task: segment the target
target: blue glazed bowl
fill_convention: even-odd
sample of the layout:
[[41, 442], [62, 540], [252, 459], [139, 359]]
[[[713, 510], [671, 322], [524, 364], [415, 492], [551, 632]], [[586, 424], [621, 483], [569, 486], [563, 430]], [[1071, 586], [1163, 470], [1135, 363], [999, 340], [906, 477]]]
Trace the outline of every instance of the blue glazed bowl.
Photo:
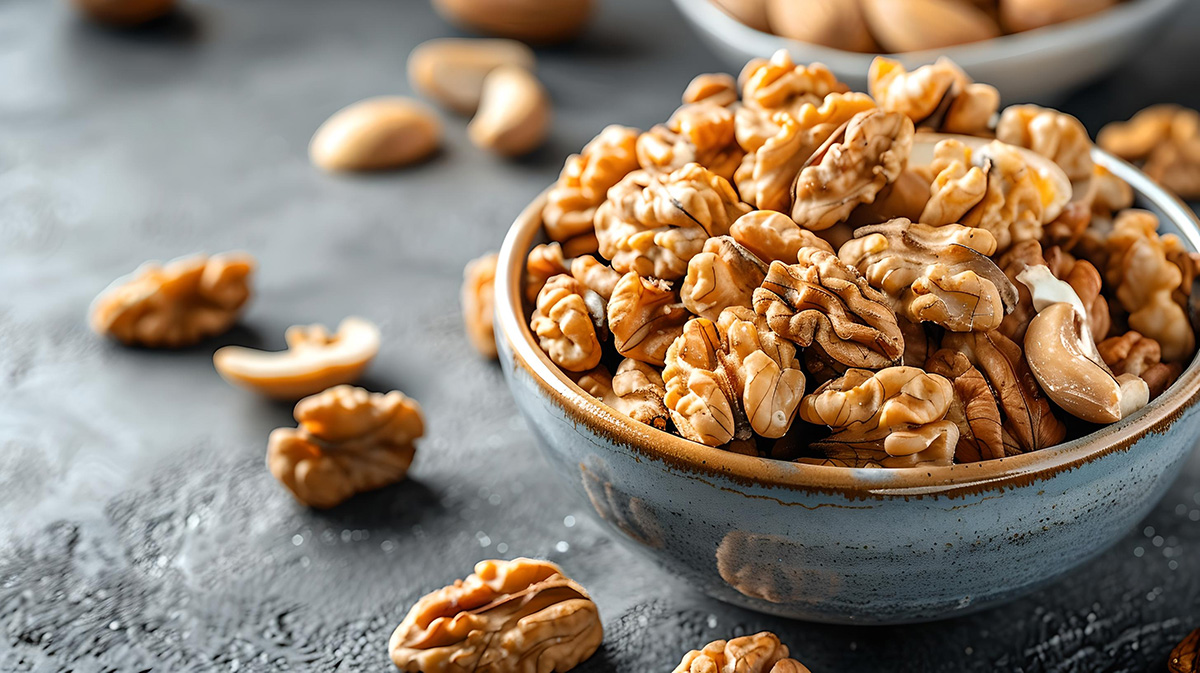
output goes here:
[[[637, 422], [608, 408], [578, 388], [542, 353], [528, 327], [521, 301], [521, 283], [527, 251], [540, 240], [541, 196], [516, 219], [500, 254], [495, 287], [497, 340], [503, 369], [519, 408], [540, 439], [547, 460], [619, 538], [712, 597], [761, 612], [828, 623], [891, 624], [947, 618], [994, 605], [1026, 593], [1072, 570], [1119, 540], [1160, 500], [1200, 435], [1200, 364], [1195, 361], [1166, 393], [1132, 417], [1055, 448], [988, 462], [929, 468], [859, 469], [804, 465], [745, 456], [693, 443]], [[1177, 233], [1192, 250], [1200, 248], [1200, 224], [1190, 210], [1130, 165], [1096, 150], [1095, 161], [1133, 185], [1140, 206], [1159, 214], [1163, 230]]]

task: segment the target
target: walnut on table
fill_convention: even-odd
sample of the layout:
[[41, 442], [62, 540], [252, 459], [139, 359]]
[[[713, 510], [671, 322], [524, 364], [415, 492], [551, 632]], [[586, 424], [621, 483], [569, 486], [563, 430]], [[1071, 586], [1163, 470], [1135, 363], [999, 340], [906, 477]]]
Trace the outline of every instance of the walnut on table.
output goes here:
[[754, 310], [765, 317], [773, 331], [805, 348], [816, 345], [833, 360], [846, 366], [879, 369], [893, 365], [904, 352], [904, 343], [895, 314], [890, 307], [887, 297], [874, 288], [853, 268], [842, 262], [832, 253], [816, 248], [802, 248], [796, 265], [772, 262], [762, 286], [754, 292]]
[[723, 311], [717, 323], [702, 317], [690, 320], [668, 351], [663, 376], [667, 392], [664, 400], [680, 433], [686, 438], [711, 446], [721, 446], [731, 441], [750, 439], [753, 432], [768, 438], [782, 437], [791, 425], [805, 388], [805, 377], [794, 346], [771, 331], [765, 320], [746, 307], [733, 307]]
[[912, 120], [918, 130], [974, 135], [988, 134], [991, 121], [999, 106], [999, 92], [990, 85], [974, 83], [956, 64], [944, 57], [931, 64], [920, 67], [910, 72], [900, 62], [884, 57], [876, 57], [871, 64], [868, 79], [870, 93], [883, 109], [904, 114]]
[[754, 635], [725, 640], [717, 640], [710, 643], [701, 650], [692, 650], [685, 655], [672, 673], [810, 673], [809, 669], [799, 662], [789, 657], [789, 650], [774, 633], [762, 632]]
[[931, 322], [952, 331], [989, 331], [998, 327], [1017, 302], [1017, 290], [1004, 274], [988, 256], [995, 251], [996, 241], [988, 231], [953, 224], [936, 227], [896, 218], [883, 224], [859, 228], [854, 239], [844, 244], [839, 251], [841, 261], [856, 268], [870, 284], [888, 297], [895, 312], [913, 322]]
[[117, 279], [92, 302], [89, 313], [89, 323], [94, 332], [114, 338], [127, 345], [157, 348], [177, 348], [193, 345], [207, 338], [224, 333], [236, 322], [241, 310], [251, 295], [250, 280], [256, 263], [247, 253], [229, 252], [210, 256], [198, 255], [177, 259], [164, 264], [149, 261], [128, 276]]
[[558, 180], [548, 193], [546, 204], [543, 209], [543, 225], [548, 236], [554, 241], [565, 242], [588, 234], [593, 231], [596, 208], [606, 199], [608, 190], [628, 174], [638, 168], [636, 146], [639, 130], [611, 124], [584, 147], [580, 154], [572, 155], [567, 159]]
[[750, 207], [740, 201], [736, 192], [728, 181], [694, 162], [667, 175], [654, 175], [645, 171], [634, 171], [610, 190], [608, 199], [597, 210], [595, 222], [600, 254], [611, 262], [614, 269], [622, 273], [635, 272], [642, 276], [651, 276], [676, 281], [686, 274], [688, 261], [701, 251], [708, 237], [726, 235], [730, 226], [738, 217], [750, 211]]
[[398, 391], [382, 394], [347, 385], [341, 385], [299, 401], [293, 413], [300, 426], [296, 428], [279, 428], [271, 432], [268, 444], [267, 463], [269, 470], [302, 504], [319, 508], [330, 508], [361, 492], [375, 489], [403, 480], [415, 454], [415, 441], [424, 434], [424, 423], [420, 405]]
[[505, 673], [525, 670], [540, 673], [566, 673], [596, 652], [604, 637], [597, 607], [584, 588], [564, 575], [557, 564], [519, 557], [511, 561], [487, 560], [476, 564], [473, 575], [420, 598], [391, 635], [388, 654], [397, 667], [410, 673]]
[[1167, 666], [1169, 673], [1195, 673], [1200, 670], [1200, 627], [1185, 637], [1170, 653]]
[[[486, 358], [495, 359], [497, 355], [494, 332], [494, 283], [498, 258], [498, 253], [489, 253], [468, 263], [464, 270], [460, 299], [465, 331], [473, 347]], [[537, 285], [537, 292], [540, 290], [543, 283]], [[536, 299], [536, 291], [530, 299]], [[533, 271], [527, 271], [527, 275], [532, 275]]]
[[829, 438], [812, 443], [811, 447], [823, 453], [827, 459], [855, 466], [909, 467], [917, 465], [948, 465], [952, 463], [959, 436], [958, 425], [946, 418], [955, 397], [953, 385], [945, 377], [928, 373], [917, 367], [897, 366], [875, 371], [851, 368], [844, 376], [824, 384], [802, 400], [799, 414], [806, 422], [829, 426], [834, 432]]
[[603, 299], [589, 290], [571, 276], [563, 274], [551, 278], [542, 289], [537, 298], [536, 308], [532, 316], [530, 326], [540, 345], [554, 363], [566, 370], [578, 372], [591, 369], [598, 365], [602, 354], [600, 339], [605, 333], [603, 329], [605, 320]]
[[901, 114], [875, 109], [857, 114], [840, 130], [832, 135], [808, 160], [797, 176], [792, 188], [791, 217], [802, 227], [816, 231], [827, 229], [847, 219], [858, 205], [873, 202], [882, 189], [897, 180], [905, 168], [912, 149], [914, 130], [911, 120]]

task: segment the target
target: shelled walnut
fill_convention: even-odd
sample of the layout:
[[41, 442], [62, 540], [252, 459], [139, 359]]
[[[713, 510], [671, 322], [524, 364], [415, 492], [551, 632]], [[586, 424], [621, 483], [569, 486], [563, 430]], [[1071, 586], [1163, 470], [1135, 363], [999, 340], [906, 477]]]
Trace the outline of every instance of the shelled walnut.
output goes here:
[[[498, 253], [489, 253], [468, 263], [464, 270], [464, 278], [460, 296], [460, 300], [465, 332], [473, 347], [486, 358], [492, 359], [497, 357], [494, 330], [494, 284]], [[529, 298], [531, 302], [536, 299], [536, 292]], [[539, 283], [537, 291], [542, 289]]]
[[764, 437], [775, 438], [783, 436], [791, 425], [805, 386], [805, 378], [794, 346], [773, 333], [762, 318], [746, 307], [724, 309], [717, 322], [702, 318], [690, 320], [668, 351], [663, 375], [667, 392], [664, 400], [679, 431], [687, 438], [712, 446], [719, 446], [734, 440], [749, 439], [752, 431]]
[[682, 103], [686, 104], [702, 102], [709, 102], [724, 106], [729, 106], [739, 101], [739, 94], [736, 79], [725, 73], [707, 73], [696, 76], [688, 85], [682, 95]]
[[502, 673], [512, 671], [537, 671], [541, 673], [565, 673], [594, 654], [603, 640], [603, 634], [598, 609], [584, 588], [564, 575], [557, 564], [519, 557], [511, 561], [488, 560], [477, 563], [472, 575], [418, 599], [388, 641], [390, 658], [399, 669], [413, 673]]
[[845, 93], [850, 89], [837, 79], [827, 67], [819, 63], [807, 65], [794, 63], [786, 49], [780, 49], [769, 59], [753, 59], [747, 63], [738, 79], [741, 86], [743, 107], [752, 112], [785, 112], [795, 118], [804, 104], [819, 105], [830, 93]]
[[681, 288], [681, 295], [684, 306], [695, 315], [716, 320], [724, 309], [735, 306], [750, 308], [753, 302], [753, 293], [764, 280], [767, 266], [752, 253], [728, 236], [709, 238], [702, 252], [689, 260], [688, 271]]
[[1001, 458], [1007, 454], [1000, 409], [987, 381], [979, 370], [974, 367], [966, 356], [950, 349], [941, 349], [931, 355], [924, 365], [924, 369], [931, 374], [937, 374], [952, 382], [954, 389], [954, 398], [945, 418], [955, 423], [959, 430], [959, 438], [955, 450], [955, 462], [969, 462]]
[[889, 306], [886, 296], [876, 290], [853, 268], [842, 262], [833, 254], [817, 248], [802, 248], [796, 265], [772, 262], [762, 286], [754, 292], [754, 310], [765, 317], [773, 331], [803, 347], [817, 346], [833, 360], [848, 366], [878, 369], [890, 366], [903, 354], [904, 344], [895, 314]]
[[810, 673], [809, 669], [799, 662], [789, 657], [789, 649], [781, 643], [774, 633], [762, 632], [754, 635], [725, 640], [712, 641], [701, 650], [692, 650], [685, 655], [672, 673]]
[[1134, 331], [1129, 331], [1122, 335], [1110, 337], [1100, 342], [1097, 346], [1099, 353], [1115, 375], [1130, 374], [1140, 377], [1147, 383], [1150, 400], [1158, 397], [1177, 379], [1183, 369], [1179, 363], [1165, 363], [1161, 361], [1161, 348], [1157, 342]]
[[767, 210], [757, 210], [742, 216], [731, 225], [730, 235], [736, 242], [750, 251], [763, 262], [781, 261], [789, 264], [798, 258], [799, 251], [805, 247], [817, 248], [833, 253], [831, 245], [812, 232], [801, 228], [789, 217], [779, 212]]
[[1141, 111], [1125, 122], [1113, 122], [1102, 128], [1097, 140], [1101, 147], [1126, 160], [1144, 162], [1142, 170], [1184, 199], [1200, 199], [1200, 112], [1175, 105], [1155, 105]]
[[734, 113], [726, 107], [715, 102], [703, 101], [680, 106], [666, 123], [657, 125], [639, 136], [636, 145], [637, 158], [642, 168], [653, 172], [669, 173], [692, 163], [703, 165], [727, 180], [731, 180], [744, 155], [735, 138]]
[[162, 265], [156, 262], [145, 263], [128, 276], [117, 279], [93, 301], [90, 308], [89, 323], [94, 332], [114, 338], [128, 345], [158, 348], [177, 348], [191, 345], [225, 332], [234, 324], [251, 293], [250, 280], [255, 264], [253, 258], [244, 253], [232, 252], [210, 256], [199, 255], [177, 259]]
[[666, 430], [669, 420], [669, 412], [664, 404], [665, 386], [659, 371], [649, 364], [627, 358], [618, 367], [615, 376], [611, 374], [602, 365], [583, 373], [576, 382], [583, 390], [617, 411], [625, 414], [631, 418], [661, 430]]
[[615, 287], [607, 307], [608, 322], [617, 352], [626, 357], [662, 366], [671, 343], [682, 333], [683, 325], [690, 317], [678, 294], [668, 282], [657, 279], [640, 277], [633, 271], [622, 277]]
[[603, 300], [570, 276], [565, 274], [553, 277], [542, 289], [538, 296], [530, 327], [553, 362], [568, 371], [584, 371], [595, 367], [599, 362], [602, 354], [598, 327], [604, 325], [604, 313]]
[[906, 115], [921, 130], [972, 135], [986, 135], [989, 131], [991, 121], [999, 106], [999, 92], [990, 85], [975, 83], [953, 62], [944, 57], [932, 64], [920, 67], [910, 72], [898, 61], [881, 57], [872, 62], [868, 77], [870, 92], [881, 108]]
[[341, 385], [301, 400], [295, 407], [294, 415], [299, 424], [299, 428], [280, 428], [272, 431], [268, 444], [267, 462], [270, 472], [303, 504], [319, 508], [334, 507], [359, 492], [376, 489], [404, 479], [415, 453], [415, 441], [424, 434], [424, 423], [420, 405], [396, 390], [383, 395], [347, 385]]
[[596, 208], [605, 200], [608, 190], [638, 167], [636, 144], [639, 133], [636, 129], [611, 124], [588, 143], [580, 153], [568, 157], [557, 181], [548, 193], [543, 212], [543, 227], [552, 240], [562, 242], [593, 232]]
[[875, 371], [852, 368], [842, 377], [824, 384], [803, 399], [799, 413], [806, 422], [829, 426], [834, 432], [831, 436], [810, 445], [829, 459], [859, 466], [869, 463], [887, 467], [910, 467], [920, 464], [949, 465], [953, 459], [959, 436], [958, 425], [945, 419], [954, 399], [954, 387], [945, 377], [925, 372], [921, 368], [898, 366]]
[[1032, 105], [1018, 105], [1006, 108], [1001, 115], [996, 130], [997, 139], [1008, 144], [1029, 149], [1054, 161], [1072, 182], [1087, 180], [1093, 176], [1094, 165], [1091, 155], [1092, 143], [1086, 129], [1078, 119], [1065, 113]]

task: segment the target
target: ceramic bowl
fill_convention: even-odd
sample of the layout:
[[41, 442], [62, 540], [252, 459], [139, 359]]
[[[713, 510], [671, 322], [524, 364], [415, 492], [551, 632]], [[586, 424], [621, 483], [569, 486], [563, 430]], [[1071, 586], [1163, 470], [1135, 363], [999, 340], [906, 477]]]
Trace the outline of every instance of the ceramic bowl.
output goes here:
[[[1183, 0], [1129, 0], [1110, 10], [1079, 20], [947, 49], [887, 55], [911, 68], [933, 62], [939, 55], [949, 56], [978, 82], [988, 83], [998, 88], [1007, 103], [1024, 102], [1053, 103], [1068, 91], [1108, 72], [1149, 42]], [[822, 62], [854, 90], [867, 91], [866, 75], [874, 55], [839, 50], [785, 38], [750, 28], [724, 13], [709, 0], [673, 0], [684, 17], [736, 74], [750, 58], [770, 56], [779, 49], [787, 49], [798, 63]]]
[[[933, 468], [859, 469], [796, 464], [744, 456], [697, 444], [639, 423], [608, 408], [578, 388], [545, 355], [530, 332], [521, 301], [524, 263], [528, 250], [539, 241], [543, 195], [517, 218], [500, 252], [495, 289], [497, 343], [505, 375], [519, 408], [539, 438], [549, 464], [617, 536], [709, 596], [757, 611], [821, 622], [876, 624], [914, 622], [951, 617], [1014, 598], [1048, 582], [1092, 558], [1121, 538], [1160, 500], [1200, 435], [1200, 362], [1193, 362], [1173, 387], [1137, 414], [1082, 438], [1051, 449], [993, 461]], [[1192, 250], [1200, 248], [1200, 224], [1189, 209], [1128, 164], [1097, 150], [1094, 159], [1134, 186], [1139, 206], [1157, 212], [1163, 231], [1177, 233]]]

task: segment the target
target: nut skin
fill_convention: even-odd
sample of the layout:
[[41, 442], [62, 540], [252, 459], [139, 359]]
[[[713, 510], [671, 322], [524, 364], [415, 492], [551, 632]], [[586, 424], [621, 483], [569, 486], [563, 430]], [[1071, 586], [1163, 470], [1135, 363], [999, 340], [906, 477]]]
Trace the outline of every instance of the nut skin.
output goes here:
[[309, 156], [314, 165], [329, 172], [385, 170], [404, 166], [428, 159], [440, 146], [443, 132], [441, 121], [433, 110], [423, 103], [412, 99], [400, 97], [376, 97], [357, 102], [336, 112], [317, 129], [309, 145]]
[[543, 143], [549, 132], [553, 115], [549, 98], [544, 88], [534, 75], [522, 67], [506, 65], [494, 69], [485, 77], [478, 110], [467, 128], [468, 136], [476, 146], [506, 157], [516, 157], [530, 153]]
[[602, 642], [603, 632], [597, 607], [583, 587], [564, 575], [557, 564], [520, 557], [511, 561], [488, 560], [477, 563], [471, 576], [419, 598], [392, 634], [388, 650], [393, 663], [401, 670], [411, 673], [565, 673], [592, 655]]
[[1001, 31], [993, 19], [981, 10], [966, 3], [949, 0], [862, 0], [864, 14], [872, 34], [887, 51], [899, 53], [937, 49], [998, 37]]
[[357, 493], [382, 487], [404, 479], [415, 453], [415, 441], [424, 434], [423, 416], [419, 405], [396, 390], [385, 395], [346, 385], [340, 385], [302, 400], [295, 406], [294, 415], [299, 424], [299, 428], [279, 428], [271, 432], [268, 444], [267, 468], [302, 504], [317, 508], [333, 508]]
[[460, 300], [465, 332], [471, 344], [479, 354], [488, 359], [497, 359], [497, 351], [494, 333], [494, 284], [498, 254], [492, 252], [469, 262], [464, 270], [464, 278], [460, 296]]
[[441, 16], [452, 23], [474, 31], [494, 36], [519, 40], [533, 44], [552, 44], [569, 40], [578, 34], [591, 16], [594, 4], [593, 0], [432, 0], [433, 6]]
[[89, 312], [89, 325], [95, 333], [114, 338], [127, 345], [155, 348], [178, 348], [193, 345], [207, 338], [224, 333], [235, 323], [242, 309], [251, 296], [250, 282], [255, 266], [253, 258], [243, 252], [229, 252], [211, 256], [199, 255], [177, 259], [164, 264], [149, 261], [129, 275], [118, 279], [93, 300]]
[[215, 351], [213, 358], [215, 369], [227, 382], [275, 399], [294, 400], [312, 395], [336, 386], [356, 381], [378, 352], [380, 344], [380, 331], [374, 324], [361, 318], [350, 317], [343, 320], [333, 335], [322, 325], [292, 326], [284, 333], [288, 349], [280, 352], [270, 352], [236, 346], [227, 346]]
[[175, 0], [72, 0], [72, 4], [80, 11], [95, 21], [119, 27], [132, 27], [144, 24], [167, 15], [175, 8]]
[[740, 637], [729, 640], [716, 640], [706, 645], [703, 649], [689, 651], [672, 673], [714, 673], [718, 672], [743, 673], [810, 673], [809, 669], [798, 661], [789, 657], [789, 650], [774, 633], [762, 632], [754, 635]]
[[437, 38], [420, 44], [408, 55], [407, 68], [409, 82], [413, 89], [442, 106], [462, 115], [472, 115], [477, 109], [481, 98], [485, 77], [498, 66], [517, 66], [533, 72], [536, 66], [535, 54], [527, 45], [515, 40], [491, 39]]

